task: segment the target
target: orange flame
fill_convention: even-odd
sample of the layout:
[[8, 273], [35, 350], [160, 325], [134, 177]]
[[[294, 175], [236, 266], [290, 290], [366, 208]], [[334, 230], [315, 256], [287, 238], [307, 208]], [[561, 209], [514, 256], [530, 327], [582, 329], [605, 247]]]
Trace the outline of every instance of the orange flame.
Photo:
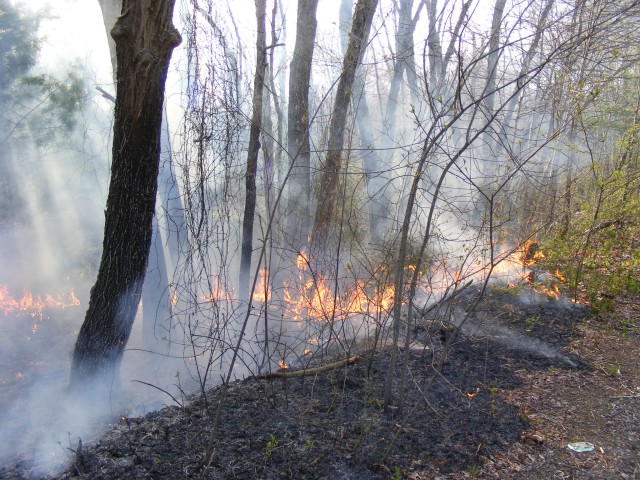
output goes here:
[[259, 272], [259, 280], [255, 290], [254, 296], [254, 300], [264, 302], [269, 301], [271, 297], [271, 293], [268, 281], [269, 277], [269, 273], [267, 269], [261, 269]]
[[81, 303], [75, 296], [73, 288], [66, 297], [60, 294], [56, 297], [50, 294], [45, 294], [44, 298], [38, 294], [34, 297], [32, 293], [26, 290], [23, 293], [22, 298], [16, 299], [10, 295], [7, 284], [0, 284], [0, 310], [7, 316], [13, 313], [25, 313], [35, 318], [40, 318], [44, 309], [77, 307]]
[[528, 267], [533, 265], [546, 258], [543, 252], [540, 248], [538, 243], [532, 240], [528, 240], [520, 246], [520, 258], [523, 265]]
[[210, 294], [203, 297], [203, 300], [207, 302], [217, 302], [224, 301], [229, 302], [233, 301], [235, 296], [232, 290], [221, 284], [217, 275], [212, 276], [212, 282]]
[[560, 273], [558, 269], [556, 269], [555, 273], [552, 275], [555, 277], [561, 282], [564, 283], [566, 283], [567, 279]]
[[296, 289], [285, 284], [284, 296], [285, 306], [285, 315], [297, 321], [307, 318], [322, 321], [331, 318], [344, 319], [350, 315], [359, 314], [366, 314], [373, 315], [390, 309], [393, 305], [394, 289], [393, 285], [368, 285], [364, 280], [358, 280], [354, 286], [336, 295], [334, 286], [328, 286], [325, 280], [321, 278], [316, 281], [309, 279]]
[[172, 289], [170, 297], [170, 304], [172, 309], [174, 309], [176, 307], [178, 300], [178, 296], [176, 288]]
[[289, 367], [285, 362], [283, 359], [278, 361], [278, 364], [281, 370], [285, 370], [289, 368]]
[[302, 271], [306, 270], [309, 263], [309, 259], [308, 257], [304, 252], [300, 252], [297, 257], [296, 264], [297, 268]]

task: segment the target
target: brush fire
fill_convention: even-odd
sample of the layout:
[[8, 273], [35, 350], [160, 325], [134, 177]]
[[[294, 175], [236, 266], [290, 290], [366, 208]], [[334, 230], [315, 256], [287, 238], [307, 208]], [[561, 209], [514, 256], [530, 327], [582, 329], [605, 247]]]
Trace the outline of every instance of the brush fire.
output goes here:
[[[268, 304], [267, 308], [282, 318], [299, 322], [306, 320], [321, 322], [334, 322], [357, 316], [378, 321], [392, 312], [395, 291], [392, 276], [387, 267], [381, 265], [368, 272], [366, 278], [358, 278], [347, 263], [344, 270], [353, 276], [339, 280], [326, 278], [312, 271], [308, 256], [302, 252], [297, 255], [294, 272], [278, 289], [272, 285], [273, 279], [268, 269], [260, 269], [253, 296], [253, 302]], [[546, 258], [538, 242], [528, 240], [511, 249], [503, 248], [502, 261], [492, 269], [494, 276], [511, 279], [506, 282], [509, 288], [528, 287], [534, 293], [550, 299], [560, 299], [560, 285], [567, 280], [557, 271], [552, 274], [541, 271], [536, 265]], [[419, 284], [419, 290], [428, 298], [435, 298], [471, 277], [462, 274], [462, 270], [451, 267], [452, 262], [444, 260], [433, 268], [428, 280], [426, 274]], [[206, 302], [231, 302], [239, 300], [234, 291], [214, 276], [210, 294], [201, 298]], [[416, 267], [409, 265], [406, 269], [405, 281], [409, 281]]]
[[560, 289], [560, 285], [566, 283], [566, 278], [557, 270], [553, 273], [547, 273], [536, 267], [539, 262], [543, 261], [546, 257], [539, 244], [532, 240], [527, 240], [521, 244], [508, 258], [508, 263], [519, 265], [521, 266], [521, 271], [517, 280], [508, 284], [512, 289], [524, 285], [531, 289], [532, 293], [544, 296], [550, 299], [559, 299], [561, 295]]
[[7, 284], [0, 284], [0, 309], [6, 317], [12, 314], [19, 314], [27, 315], [33, 318], [42, 319], [45, 309], [61, 309], [80, 306], [80, 302], [75, 296], [73, 289], [67, 294], [54, 296], [50, 294], [40, 295], [34, 295], [30, 292], [25, 290], [20, 298], [14, 298], [9, 292]]

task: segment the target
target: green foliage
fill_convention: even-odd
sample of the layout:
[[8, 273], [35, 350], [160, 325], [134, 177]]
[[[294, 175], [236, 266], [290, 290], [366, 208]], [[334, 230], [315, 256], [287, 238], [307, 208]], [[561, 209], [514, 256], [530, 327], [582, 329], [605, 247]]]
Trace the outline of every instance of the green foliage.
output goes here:
[[37, 35], [39, 23], [37, 16], [28, 13], [24, 3], [17, 3], [7, 0], [0, 0], [0, 103], [6, 103], [11, 96], [13, 87], [16, 81], [28, 73], [37, 61], [37, 57], [40, 47], [40, 40]]
[[38, 98], [42, 98], [44, 102], [36, 115], [30, 116], [29, 121], [32, 130], [37, 131], [44, 121], [48, 125], [48, 129], [39, 129], [44, 133], [36, 138], [37, 142], [41, 144], [51, 143], [56, 134], [62, 131], [70, 132], [75, 126], [78, 115], [86, 96], [86, 92], [83, 80], [76, 73], [72, 72], [62, 81], [46, 74], [22, 78], [20, 82], [27, 90], [32, 92]]
[[[8, 0], [0, 0], [0, 105], [4, 110], [3, 118], [4, 130], [12, 136], [30, 136], [39, 146], [51, 144], [61, 133], [70, 132], [75, 126], [78, 114], [86, 96], [85, 86], [81, 77], [73, 71], [67, 74], [65, 79], [61, 80], [47, 73], [34, 73], [33, 69], [37, 64], [41, 41], [38, 32], [40, 15], [29, 12], [23, 2], [12, 2]], [[2, 136], [1, 140], [7, 140], [10, 136]]]
[[572, 295], [591, 304], [597, 313], [610, 312], [615, 306], [615, 298], [621, 295], [640, 293], [640, 157], [636, 147], [632, 149], [629, 138], [636, 127], [632, 125], [619, 143], [619, 153], [591, 165], [590, 173], [573, 187], [576, 193], [575, 203], [579, 205], [579, 210], [572, 216], [568, 230], [558, 229], [545, 239], [543, 246], [546, 256], [546, 268], [551, 271], [558, 269], [565, 278]]
[[264, 455], [267, 459], [271, 457], [274, 450], [278, 447], [279, 443], [275, 436], [273, 434], [269, 434], [269, 440], [266, 445], [264, 451]]
[[531, 333], [540, 320], [540, 315], [534, 315], [536, 316], [527, 317], [525, 320], [526, 327], [525, 328], [525, 332], [530, 333]]
[[391, 477], [392, 480], [399, 480], [403, 477], [401, 477], [401, 472], [399, 467], [395, 467], [394, 472]]

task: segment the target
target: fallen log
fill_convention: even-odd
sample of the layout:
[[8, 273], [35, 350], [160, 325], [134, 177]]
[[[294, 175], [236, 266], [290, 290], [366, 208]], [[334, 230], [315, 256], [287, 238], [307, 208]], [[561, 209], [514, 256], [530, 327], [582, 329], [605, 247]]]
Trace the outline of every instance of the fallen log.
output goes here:
[[290, 371], [285, 369], [282, 369], [278, 371], [266, 373], [255, 377], [256, 379], [289, 378], [294, 378], [306, 376], [333, 370], [347, 366], [363, 359], [360, 355], [356, 355], [349, 358], [325, 365], [308, 369]]

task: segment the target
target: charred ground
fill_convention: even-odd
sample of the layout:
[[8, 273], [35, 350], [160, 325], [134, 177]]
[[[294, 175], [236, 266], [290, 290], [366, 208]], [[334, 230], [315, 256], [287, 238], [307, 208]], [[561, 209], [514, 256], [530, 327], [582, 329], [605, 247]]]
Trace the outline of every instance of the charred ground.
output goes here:
[[[450, 330], [435, 322], [423, 321], [416, 329], [409, 353], [409, 373], [403, 408], [384, 413], [381, 401], [389, 358], [388, 350], [374, 356], [363, 350], [362, 360], [345, 368], [302, 378], [263, 380], [253, 378], [229, 384], [218, 429], [212, 435], [212, 421], [222, 389], [208, 391], [207, 399], [196, 397], [185, 407], [172, 406], [139, 418], [121, 418], [118, 424], [107, 427], [97, 443], [69, 449], [72, 467], [59, 478], [181, 478], [201, 475], [205, 478], [303, 478], [362, 479], [395, 478], [632, 478], [638, 474], [640, 439], [637, 434], [640, 380], [629, 362], [638, 355], [637, 333], [622, 334], [590, 316], [587, 308], [559, 301], [526, 302], [509, 291], [495, 290], [487, 296], [462, 333], [450, 338]], [[578, 455], [567, 450], [567, 442], [587, 439], [598, 446], [594, 453]], [[2, 477], [21, 478], [30, 476], [17, 465], [2, 468]], [[442, 340], [450, 344], [441, 373], [434, 369], [443, 351]], [[212, 441], [214, 453], [203, 470], [196, 470]], [[486, 332], [498, 332], [501, 325], [510, 335], [500, 337]], [[548, 345], [543, 353], [537, 352], [535, 345]], [[533, 348], [522, 342], [531, 337]], [[476, 328], [490, 323], [491, 330]]]

